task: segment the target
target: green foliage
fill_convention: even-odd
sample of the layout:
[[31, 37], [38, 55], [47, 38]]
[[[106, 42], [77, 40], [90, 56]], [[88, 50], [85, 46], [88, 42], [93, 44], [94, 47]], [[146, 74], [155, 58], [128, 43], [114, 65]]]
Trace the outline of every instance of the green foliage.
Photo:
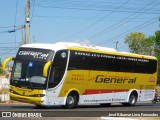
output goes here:
[[126, 36], [125, 39], [125, 43], [128, 44], [129, 48], [130, 48], [130, 52], [132, 53], [143, 54], [148, 55], [152, 55], [154, 51], [154, 47], [153, 46], [155, 39], [155, 37], [153, 36], [147, 38], [143, 33], [137, 32], [132, 32], [131, 34]]
[[158, 63], [158, 83], [160, 83], [160, 54], [157, 55]]
[[142, 45], [141, 50], [142, 52], [139, 54], [150, 55], [154, 55], [154, 46], [155, 40], [155, 36], [151, 36], [147, 38], [146, 37], [143, 41], [142, 39], [141, 45], [142, 43], [141, 47]]
[[155, 51], [156, 57], [159, 53], [160, 55], [160, 30], [158, 31], [156, 31], [155, 34]]

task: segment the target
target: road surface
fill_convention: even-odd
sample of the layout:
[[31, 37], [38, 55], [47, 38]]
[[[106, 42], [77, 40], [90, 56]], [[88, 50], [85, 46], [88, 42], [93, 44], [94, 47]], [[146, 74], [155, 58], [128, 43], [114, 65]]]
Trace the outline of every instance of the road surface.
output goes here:
[[151, 117], [158, 120], [158, 117], [160, 120], [160, 103], [154, 104], [153, 104], [150, 102], [146, 103], [138, 103], [134, 106], [130, 107], [125, 107], [120, 104], [113, 104], [109, 107], [101, 107], [98, 105], [93, 105], [95, 106], [88, 105], [78, 106], [77, 108], [73, 109], [66, 109], [60, 106], [47, 108], [38, 108], [34, 105], [28, 104], [0, 104], [0, 113], [1, 119], [0, 117], [1, 120], [3, 115], [3, 120], [14, 120], [12, 119], [18, 120], [29, 119], [33, 120], [37, 119], [52, 120], [57, 119], [61, 120], [63, 118], [66, 120], [74, 119], [78, 120], [82, 119], [93, 120], [102, 120], [100, 119], [111, 120], [106, 118], [109, 117], [118, 117], [117, 120], [118, 120], [119, 117], [127, 118], [138, 119], [139, 117], [142, 118]]

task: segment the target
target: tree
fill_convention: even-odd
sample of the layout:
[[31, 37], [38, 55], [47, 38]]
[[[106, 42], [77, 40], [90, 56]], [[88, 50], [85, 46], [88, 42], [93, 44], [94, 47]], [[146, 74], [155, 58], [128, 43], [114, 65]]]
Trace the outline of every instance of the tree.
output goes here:
[[147, 38], [143, 33], [138, 32], [135, 32], [131, 33], [132, 34], [126, 36], [125, 39], [125, 43], [128, 44], [129, 48], [130, 48], [130, 52], [133, 53], [148, 55], [152, 55], [154, 54], [154, 50], [155, 36], [151, 36]]
[[143, 33], [137, 32], [132, 32], [132, 34], [131, 32], [129, 36], [128, 34], [125, 38], [125, 43], [128, 44], [131, 54], [132, 53], [142, 54], [142, 53], [144, 49], [144, 45], [143, 45], [145, 42], [146, 37], [145, 36]]
[[156, 56], [160, 54], [160, 30], [158, 31], [156, 31], [155, 34], [155, 52]]
[[141, 53], [141, 54], [148, 55], [153, 55], [151, 56], [155, 55], [155, 46], [154, 48], [155, 40], [155, 36], [151, 36], [147, 38], [146, 38], [143, 40], [141, 42], [142, 46], [141, 44], [142, 47], [140, 48], [142, 52]]
[[160, 54], [156, 56], [158, 61], [158, 83], [160, 83]]
[[159, 30], [155, 32], [155, 54], [159, 62], [158, 63], [158, 81], [160, 84], [160, 30]]

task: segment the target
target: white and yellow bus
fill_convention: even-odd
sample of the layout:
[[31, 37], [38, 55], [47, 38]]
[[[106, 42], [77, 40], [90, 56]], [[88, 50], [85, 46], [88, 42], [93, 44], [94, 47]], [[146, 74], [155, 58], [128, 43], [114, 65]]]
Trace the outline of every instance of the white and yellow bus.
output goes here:
[[116, 50], [109, 48], [100, 47], [96, 46], [84, 45], [76, 43], [66, 43], [60, 42], [53, 44], [30, 44], [24, 45], [20, 47], [17, 54], [15, 58], [8, 58], [4, 61], [3, 68], [4, 70], [9, 60], [14, 60], [14, 62], [10, 82], [10, 95], [11, 99], [18, 101], [30, 103], [39, 106], [54, 106], [63, 105], [69, 108], [73, 108], [78, 105], [91, 104], [99, 104], [103, 106], [109, 105], [116, 102], [121, 103], [124, 105], [134, 105], [138, 101], [148, 101], [153, 100], [155, 93], [155, 89], [157, 81], [157, 60], [155, 57], [121, 52], [117, 52]]

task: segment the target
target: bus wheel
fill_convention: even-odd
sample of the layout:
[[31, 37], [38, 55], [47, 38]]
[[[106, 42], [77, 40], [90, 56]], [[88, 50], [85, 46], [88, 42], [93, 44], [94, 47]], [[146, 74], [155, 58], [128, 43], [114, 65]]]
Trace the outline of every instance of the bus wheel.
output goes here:
[[128, 101], [129, 106], [134, 106], [136, 104], [137, 100], [137, 96], [135, 94], [131, 94], [129, 98], [129, 103]]
[[136, 104], [137, 100], [137, 96], [135, 94], [131, 94], [129, 98], [129, 99], [128, 103], [123, 103], [124, 106], [134, 106]]
[[78, 101], [78, 98], [76, 94], [72, 93], [73, 94], [69, 94], [67, 97], [66, 102], [66, 108], [70, 108], [69, 109], [73, 108], [77, 105]]

